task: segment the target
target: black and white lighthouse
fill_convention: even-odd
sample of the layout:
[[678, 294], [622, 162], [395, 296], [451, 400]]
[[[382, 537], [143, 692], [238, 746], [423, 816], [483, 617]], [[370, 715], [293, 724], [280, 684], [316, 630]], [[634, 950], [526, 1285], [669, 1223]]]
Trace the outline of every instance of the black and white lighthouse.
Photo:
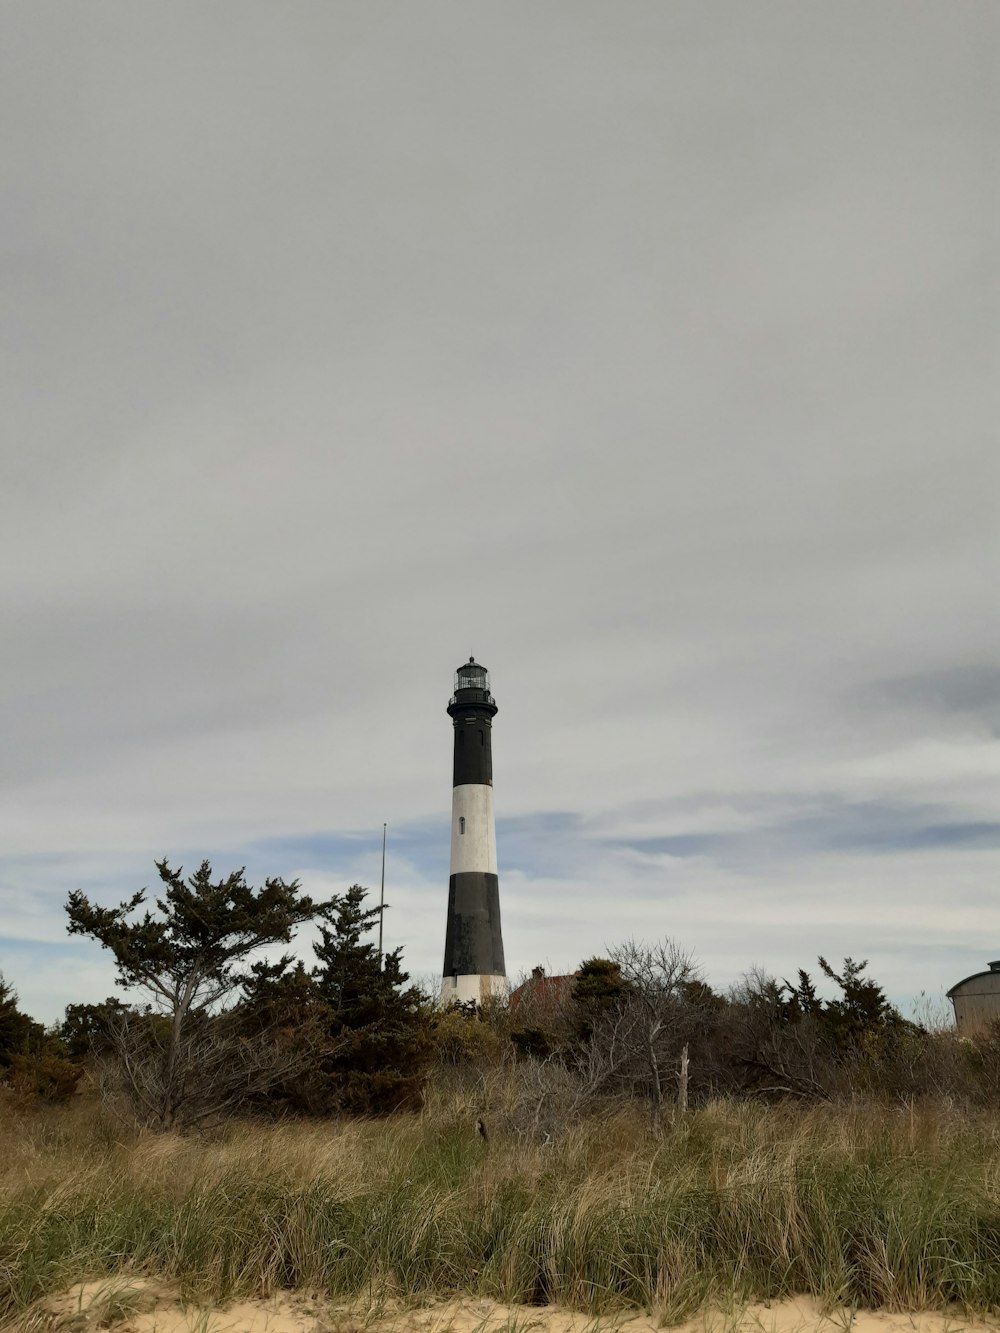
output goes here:
[[500, 917], [492, 780], [491, 727], [498, 708], [490, 692], [487, 669], [472, 658], [456, 671], [455, 690], [447, 710], [453, 720], [454, 739], [453, 795], [449, 897], [442, 988], [442, 1000], [483, 1002], [491, 995], [506, 993], [507, 986]]

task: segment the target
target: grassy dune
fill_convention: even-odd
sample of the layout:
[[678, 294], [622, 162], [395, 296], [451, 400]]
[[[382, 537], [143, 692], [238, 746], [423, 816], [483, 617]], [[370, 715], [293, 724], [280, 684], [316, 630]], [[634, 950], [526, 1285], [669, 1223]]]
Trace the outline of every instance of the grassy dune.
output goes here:
[[523, 1144], [497, 1130], [484, 1145], [464, 1108], [432, 1105], [422, 1118], [377, 1122], [232, 1126], [211, 1137], [117, 1135], [86, 1107], [8, 1123], [0, 1133], [0, 1317], [9, 1319], [41, 1295], [127, 1269], [171, 1282], [193, 1298], [211, 1301], [301, 1287], [335, 1297], [464, 1291], [506, 1302], [552, 1302], [595, 1313], [625, 1306], [645, 1307], [673, 1321], [706, 1304], [809, 1293], [826, 1302], [870, 1307], [937, 1308], [956, 1303], [969, 1312], [1000, 1308], [1000, 1117], [960, 1115], [941, 1107], [895, 1109], [861, 1106], [808, 1109], [718, 1102], [691, 1114], [654, 1141], [640, 1116], [626, 1113], [573, 1127], [549, 1145]]

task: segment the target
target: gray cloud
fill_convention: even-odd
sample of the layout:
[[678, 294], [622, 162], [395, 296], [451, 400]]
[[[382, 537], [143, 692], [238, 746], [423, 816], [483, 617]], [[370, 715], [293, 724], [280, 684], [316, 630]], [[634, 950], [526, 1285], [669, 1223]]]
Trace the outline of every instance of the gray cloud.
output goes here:
[[810, 854], [845, 853], [889, 854], [914, 850], [943, 850], [953, 848], [1000, 849], [1000, 821], [949, 819], [942, 811], [919, 805], [894, 806], [871, 803], [843, 806], [832, 795], [815, 810], [771, 823], [761, 822], [751, 829], [682, 833], [650, 838], [636, 838], [620, 844], [645, 853], [665, 853], [675, 857], [708, 856], [723, 864], [765, 864], [773, 859]]
[[1000, 665], [982, 662], [965, 664], [933, 671], [906, 675], [875, 683], [866, 692], [866, 701], [875, 707], [896, 706], [933, 714], [952, 716], [979, 722], [997, 733], [1000, 728]]

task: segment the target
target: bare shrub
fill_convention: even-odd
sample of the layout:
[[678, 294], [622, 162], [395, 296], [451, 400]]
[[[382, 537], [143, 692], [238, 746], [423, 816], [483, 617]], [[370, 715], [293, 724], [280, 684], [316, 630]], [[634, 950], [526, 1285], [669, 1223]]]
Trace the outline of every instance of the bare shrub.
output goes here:
[[611, 952], [610, 961], [617, 967], [622, 993], [588, 1012], [587, 1037], [576, 1057], [575, 1068], [589, 1096], [625, 1095], [642, 1097], [649, 1102], [651, 1126], [656, 1134], [662, 1130], [665, 1101], [676, 1101], [683, 1069], [685, 1100], [691, 1071], [691, 1051], [695, 1072], [698, 1066], [699, 1043], [707, 1049], [707, 1037], [712, 1030], [719, 1001], [702, 980], [692, 956], [669, 937], [651, 947], [631, 940]]
[[170, 1103], [173, 1123], [202, 1124], [224, 1114], [250, 1113], [257, 1108], [258, 1100], [281, 1086], [307, 1077], [328, 1047], [321, 1030], [289, 1032], [278, 1025], [247, 1033], [241, 1013], [231, 1011], [216, 1015], [198, 1015], [183, 1026], [179, 1038], [165, 1021], [154, 1016], [122, 1013], [109, 1022], [107, 1050], [97, 1058], [98, 1083], [110, 1106], [122, 1113], [126, 1107], [138, 1124], [163, 1128], [163, 1105]]
[[730, 1017], [727, 1034], [732, 1063], [734, 1089], [772, 1098], [785, 1097], [826, 1100], [838, 1089], [835, 1064], [812, 1017], [807, 1014], [794, 1023], [788, 1021], [780, 984], [758, 969], [751, 969], [730, 992]]

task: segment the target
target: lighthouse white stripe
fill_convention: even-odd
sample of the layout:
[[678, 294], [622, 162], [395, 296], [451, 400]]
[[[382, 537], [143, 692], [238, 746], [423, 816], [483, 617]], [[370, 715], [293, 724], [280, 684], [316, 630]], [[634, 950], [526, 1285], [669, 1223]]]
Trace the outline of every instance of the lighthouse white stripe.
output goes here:
[[446, 976], [442, 979], [441, 998], [443, 1003], [456, 1002], [462, 1003], [472, 1001], [482, 1005], [492, 997], [505, 998], [509, 992], [507, 977], [494, 975], [476, 975], [468, 974], [454, 977]]
[[[463, 784], [453, 788], [453, 804], [450, 875], [474, 872], [497, 873], [497, 866], [492, 786], [482, 784]], [[460, 832], [464, 818], [464, 832]]]

